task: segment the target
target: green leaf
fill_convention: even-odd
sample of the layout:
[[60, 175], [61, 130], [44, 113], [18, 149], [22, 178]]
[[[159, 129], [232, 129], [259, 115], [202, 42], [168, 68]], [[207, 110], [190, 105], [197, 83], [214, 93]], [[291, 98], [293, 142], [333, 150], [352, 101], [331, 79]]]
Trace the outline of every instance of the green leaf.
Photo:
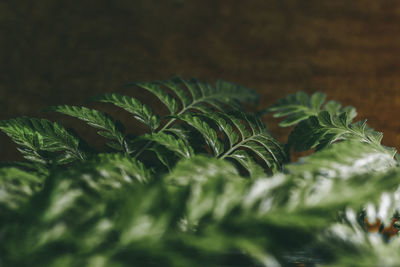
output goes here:
[[157, 82], [138, 82], [134, 83], [130, 83], [125, 86], [129, 86], [134, 85], [142, 88], [154, 94], [169, 110], [171, 115], [175, 114], [178, 109], [178, 104], [174, 98], [163, 90], [158, 84]]
[[214, 113], [201, 114], [199, 115], [206, 119], [209, 119], [215, 122], [219, 130], [220, 130], [224, 133], [228, 140], [230, 149], [235, 143], [237, 143], [239, 139], [239, 135], [235, 132], [234, 128], [224, 119], [224, 115], [220, 113], [216, 112], [212, 112]]
[[29, 160], [45, 163], [52, 162], [52, 156], [43, 152], [60, 152], [68, 154], [73, 159], [78, 159], [83, 160], [85, 157], [84, 153], [79, 149], [79, 139], [71, 134], [58, 123], [54, 123], [44, 119], [40, 119], [24, 117], [13, 119], [0, 121], [0, 130], [7, 134], [12, 140], [20, 146], [19, 151]]
[[187, 93], [183, 90], [179, 84], [180, 80], [179, 79], [177, 80], [176, 79], [172, 80], [160, 81], [158, 83], [168, 88], [175, 93], [178, 97], [182, 104], [182, 107], [185, 108], [192, 102], [190, 98], [188, 97]]
[[246, 124], [245, 115], [242, 114], [244, 113], [236, 112], [231, 112], [229, 113], [221, 113], [219, 114], [223, 117], [228, 121], [232, 123], [232, 124], [237, 130], [240, 136], [239, 135], [239, 139], [243, 140], [251, 136], [252, 135], [250, 131], [247, 129]]
[[[365, 121], [353, 122], [357, 112], [351, 107], [341, 108], [339, 103], [331, 101], [324, 105], [325, 95], [320, 92], [309, 96], [302, 92], [291, 95], [281, 101], [282, 105], [275, 108], [274, 117], [288, 116], [283, 125], [296, 125], [285, 148], [271, 135], [259, 117], [241, 111], [239, 102], [252, 99], [250, 91], [226, 82], [217, 82], [216, 86], [194, 80], [186, 81], [176, 78], [169, 81], [158, 81], [144, 85], [173, 109], [175, 114], [163, 117], [162, 124], [150, 110], [131, 98], [113, 95], [103, 99], [130, 110], [150, 127], [152, 133], [137, 137], [124, 136], [125, 153], [85, 155], [79, 150], [79, 140], [58, 125], [45, 120], [23, 118], [0, 122], [0, 129], [17, 141], [20, 150], [27, 159], [47, 165], [23, 162], [19, 163], [0, 163], [0, 241], [0, 264], [7, 266], [202, 266], [288, 266], [296, 265], [341, 266], [397, 266], [400, 246], [397, 230], [400, 209], [400, 165], [394, 158], [396, 151], [381, 145], [382, 135], [366, 125]], [[64, 111], [81, 118], [97, 128], [100, 135], [111, 140], [109, 146], [121, 149], [114, 127], [119, 130], [114, 120], [97, 111], [63, 106]], [[293, 163], [287, 163], [286, 151], [291, 147], [297, 149], [316, 148], [316, 152]], [[61, 166], [51, 163], [66, 163], [80, 157], [85, 161]], [[136, 151], [150, 151], [156, 154], [145, 153], [139, 162]], [[195, 155], [194, 150], [215, 155]]]
[[196, 156], [186, 160], [182, 160], [176, 165], [174, 169], [165, 179], [165, 183], [174, 185], [185, 186], [189, 185], [194, 182], [206, 182], [214, 177], [220, 176], [234, 179], [238, 177], [238, 172], [234, 166], [227, 161], [218, 159], [212, 157], [208, 157], [200, 155], [196, 155]]
[[117, 141], [120, 145], [119, 149], [123, 149], [124, 135], [122, 127], [114, 119], [108, 115], [96, 110], [83, 107], [63, 105], [59, 106], [50, 107], [45, 110], [49, 111], [53, 111], [57, 112], [77, 118], [84, 121], [89, 125], [95, 128], [102, 130], [97, 133], [104, 137]]
[[[282, 164], [286, 159], [286, 154], [281, 144], [272, 137], [258, 117], [240, 112], [234, 112], [229, 115], [223, 115], [232, 122], [239, 131], [241, 135], [240, 141], [231, 146], [221, 157], [224, 158], [228, 156], [237, 149], [246, 149], [253, 152], [262, 159], [271, 170], [277, 170], [281, 169]], [[250, 133], [246, 128], [246, 123], [251, 131]]]
[[[229, 108], [239, 108], [239, 102], [248, 101], [256, 101], [258, 98], [257, 94], [253, 91], [247, 88], [228, 82], [220, 80], [217, 81], [215, 87], [207, 83], [197, 81], [195, 78], [187, 81], [179, 77], [176, 77], [169, 81], [162, 81], [157, 83], [165, 85], [177, 94], [183, 105], [183, 109], [176, 114], [180, 115], [192, 109], [202, 111], [210, 106], [211, 106], [218, 110], [223, 111]], [[184, 95], [183, 89], [180, 89], [182, 84], [189, 92], [191, 96], [191, 100], [188, 100], [186, 93]]]
[[253, 158], [244, 150], [236, 150], [232, 153], [230, 154], [225, 158], [229, 158], [234, 160], [238, 162], [242, 167], [248, 171], [249, 171], [251, 177], [253, 175], [253, 171], [255, 171], [255, 166], [258, 166], [255, 162]]
[[315, 110], [319, 111], [323, 103], [325, 102], [326, 96], [324, 93], [320, 92], [315, 92], [317, 93], [312, 94], [310, 100], [310, 107], [314, 110]]
[[[239, 112], [232, 112], [228, 114], [224, 113], [215, 112], [205, 114], [187, 113], [179, 118], [197, 130], [203, 137], [206, 143], [212, 151], [214, 156], [225, 158], [239, 150], [248, 150], [253, 152], [256, 156], [261, 158], [270, 169], [275, 171], [281, 169], [283, 163], [286, 159], [286, 154], [282, 146], [270, 135], [265, 126], [256, 116]], [[223, 133], [227, 139], [227, 147], [224, 146], [220, 136], [205, 120], [212, 121]], [[239, 161], [239, 163], [244, 163]]]
[[301, 121], [302, 121], [308, 118], [310, 115], [304, 112], [299, 112], [292, 115], [278, 124], [280, 125], [278, 126], [282, 127], [286, 127], [294, 125]]
[[149, 151], [153, 151], [156, 155], [157, 157], [164, 166], [167, 167], [168, 171], [171, 171], [177, 161], [176, 158], [170, 150], [169, 150], [165, 147], [161, 145], [153, 145], [152, 147], [148, 148]]
[[258, 96], [257, 93], [252, 90], [240, 85], [238, 85], [234, 83], [222, 80], [218, 80], [216, 83], [216, 90], [228, 100], [231, 99], [235, 99], [239, 101], [246, 101], [253, 102], [258, 100]]
[[350, 140], [342, 142], [323, 150], [318, 151], [310, 156], [305, 158], [298, 164], [287, 165], [286, 168], [290, 173], [305, 176], [309, 174], [317, 176], [324, 176], [329, 178], [334, 177], [347, 178], [355, 175], [359, 175], [367, 173], [384, 172], [398, 165], [391, 152], [383, 148], [377, 148], [366, 143], [355, 140]]
[[124, 154], [118, 153], [110, 153], [108, 154], [99, 154], [94, 157], [82, 167], [85, 169], [94, 170], [106, 179], [110, 179], [110, 177], [115, 177], [115, 179], [120, 179], [126, 183], [147, 183], [151, 178], [151, 171], [145, 167], [143, 163], [128, 156]]
[[23, 168], [15, 166], [9, 166], [0, 168], [0, 211], [4, 208], [15, 210], [20, 208], [28, 202], [33, 195], [40, 191], [45, 180], [47, 173], [37, 168], [40, 168], [33, 165], [29, 168]]
[[300, 91], [298, 93], [289, 95], [284, 99], [280, 99], [277, 104], [268, 108], [260, 113], [273, 112], [275, 118], [288, 116], [288, 118], [281, 122], [278, 126], [285, 127], [295, 125], [307, 119], [311, 116], [317, 116], [321, 110], [325, 110], [329, 112], [332, 116], [338, 115], [339, 113], [346, 112], [348, 113], [347, 119], [349, 124], [357, 114], [354, 107], [349, 106], [342, 109], [340, 104], [335, 101], [328, 101], [325, 105], [323, 109], [321, 109], [326, 97], [324, 93], [320, 92], [316, 92], [309, 97], [306, 93]]
[[[380, 143], [383, 135], [374, 131], [369, 128], [366, 132], [366, 126], [365, 122], [350, 123], [352, 114], [345, 112], [333, 116], [327, 111], [322, 111], [316, 116], [312, 116], [306, 120], [299, 123], [289, 135], [288, 144], [296, 151], [303, 151], [315, 148], [319, 149], [332, 144], [338, 141], [349, 140], [356, 140], [367, 143], [378, 149], [383, 147]], [[393, 149], [386, 149], [394, 155], [395, 151]]]
[[204, 139], [207, 144], [212, 150], [214, 155], [216, 156], [220, 155], [223, 151], [224, 149], [223, 145], [218, 138], [217, 135], [216, 131], [212, 128], [211, 128], [209, 124], [202, 120], [201, 117], [197, 116], [194, 114], [187, 113], [179, 117], [179, 119], [184, 121], [201, 133]]
[[332, 116], [339, 113], [341, 109], [341, 104], [339, 102], [331, 100], [326, 103], [324, 109], [329, 112], [330, 115]]
[[181, 157], [186, 158], [192, 157], [194, 153], [192, 147], [184, 142], [182, 139], [178, 139], [176, 138], [172, 135], [164, 133], [155, 133], [151, 134], [146, 134], [142, 136], [137, 140], [136, 141], [144, 139], [147, 140], [157, 143], [163, 146], [169, 150], [174, 152]]
[[126, 96], [121, 95], [116, 93], [109, 93], [111, 94], [106, 94], [90, 98], [91, 101], [96, 101], [113, 104], [125, 110], [134, 115], [135, 118], [149, 127], [152, 132], [158, 127], [160, 122], [158, 116], [153, 114], [150, 107], [142, 103], [138, 100], [132, 97]]

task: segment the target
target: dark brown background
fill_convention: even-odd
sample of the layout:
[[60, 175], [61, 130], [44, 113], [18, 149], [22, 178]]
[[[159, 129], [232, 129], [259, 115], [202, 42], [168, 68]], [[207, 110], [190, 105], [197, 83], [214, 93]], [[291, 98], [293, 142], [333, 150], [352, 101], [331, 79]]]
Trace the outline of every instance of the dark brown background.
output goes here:
[[[261, 94], [261, 107], [269, 105], [288, 93], [303, 90], [310, 92], [318, 90], [326, 92], [329, 98], [353, 105], [359, 110], [359, 118], [368, 118], [371, 126], [385, 133], [384, 144], [400, 148], [400, 122], [397, 117], [400, 107], [400, 1], [331, 1], [311, 0], [285, 1], [281, 0], [269, 1], [187, 0], [85, 1], [81, 2], [42, 0], [38, 1], [0, 1], [0, 120], [23, 115], [39, 116], [36, 111], [49, 105], [60, 104], [80, 104], [86, 97], [105, 92], [115, 91], [125, 82], [171, 78], [175, 73], [187, 78], [193, 76], [211, 82], [221, 78], [242, 84], [255, 89]], [[0, 134], [0, 159], [19, 159], [14, 146], [4, 134]], [[93, 139], [94, 133], [75, 120], [62, 118], [65, 126], [77, 128], [80, 134]], [[276, 121], [266, 118], [273, 132], [283, 141], [288, 130], [280, 130], [274, 127]]]

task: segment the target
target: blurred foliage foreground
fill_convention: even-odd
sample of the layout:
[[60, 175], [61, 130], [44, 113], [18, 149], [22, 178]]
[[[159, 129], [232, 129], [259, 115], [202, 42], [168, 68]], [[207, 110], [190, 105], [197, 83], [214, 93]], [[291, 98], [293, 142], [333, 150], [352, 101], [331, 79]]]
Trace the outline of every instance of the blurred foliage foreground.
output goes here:
[[[89, 100], [111, 104], [130, 112], [149, 132], [138, 136], [126, 132], [121, 122], [97, 110], [79, 106], [55, 106], [45, 110], [72, 116], [97, 129], [100, 136], [108, 140], [108, 149], [98, 150], [82, 140], [75, 132], [49, 120], [24, 117], [0, 121], [0, 129], [15, 142], [27, 161], [0, 163], [0, 266], [315, 266], [400, 266], [398, 227], [398, 211], [400, 207], [400, 172], [395, 150], [381, 145], [382, 134], [374, 131], [363, 121], [353, 122], [357, 111], [352, 107], [343, 107], [335, 101], [325, 102], [325, 94], [318, 92], [310, 96], [302, 92], [282, 98], [276, 105], [254, 114], [245, 111], [242, 101], [253, 103], [258, 97], [252, 90], [224, 81], [212, 85], [194, 80], [187, 81], [178, 77], [170, 80], [130, 84], [154, 95], [166, 108], [166, 114], [155, 114], [151, 108], [134, 97], [112, 93], [94, 97]], [[272, 112], [275, 117], [286, 117], [279, 126], [294, 126], [286, 144], [280, 144], [268, 131], [260, 117], [267, 112]], [[294, 151], [314, 150], [314, 153], [295, 162], [290, 162], [290, 153]]]

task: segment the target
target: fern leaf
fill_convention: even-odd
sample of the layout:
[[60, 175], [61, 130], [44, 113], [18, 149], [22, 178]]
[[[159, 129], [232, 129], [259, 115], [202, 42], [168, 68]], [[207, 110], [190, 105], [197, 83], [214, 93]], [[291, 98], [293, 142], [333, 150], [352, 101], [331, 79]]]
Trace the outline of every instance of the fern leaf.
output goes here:
[[121, 95], [116, 93], [110, 93], [90, 98], [91, 101], [96, 101], [113, 104], [125, 110], [134, 115], [135, 118], [149, 127], [152, 132], [159, 126], [160, 122], [159, 117], [153, 114], [150, 107], [142, 103], [138, 100], [132, 97], [126, 96]]
[[108, 154], [99, 154], [95, 157], [93, 157], [90, 161], [85, 163], [84, 169], [94, 170], [106, 179], [110, 179], [110, 177], [116, 177], [113, 179], [121, 179], [121, 183], [147, 183], [151, 178], [151, 171], [145, 167], [143, 163], [130, 157], [120, 153], [112, 153]]
[[226, 161], [218, 159], [201, 156], [198, 156], [185, 160], [179, 162], [174, 169], [164, 180], [168, 184], [177, 185], [181, 187], [186, 187], [189, 192], [189, 196], [186, 202], [186, 208], [185, 212], [187, 221], [190, 227], [197, 225], [201, 219], [209, 215], [218, 220], [224, 217], [234, 208], [239, 204], [248, 184], [248, 180], [241, 178], [233, 165]]
[[223, 145], [218, 138], [216, 131], [212, 128], [211, 128], [209, 124], [204, 121], [198, 116], [197, 116], [193, 114], [187, 113], [183, 115], [178, 118], [181, 119], [200, 132], [204, 138], [207, 144], [212, 150], [214, 155], [216, 156], [220, 155], [223, 151], [224, 149]]
[[252, 141], [250, 141], [241, 145], [241, 148], [246, 148], [251, 151], [253, 152], [265, 162], [269, 168], [273, 169], [277, 164], [276, 169], [276, 170], [280, 169], [281, 166], [279, 161], [278, 160], [274, 155], [271, 150], [268, 149], [268, 146], [264, 146]]
[[[196, 109], [201, 110], [209, 105], [210, 105], [221, 111], [225, 110], [226, 106], [231, 107], [238, 107], [238, 103], [244, 101], [255, 101], [258, 97], [256, 93], [248, 88], [224, 81], [221, 80], [217, 81], [215, 87], [207, 83], [201, 82], [194, 79], [187, 81], [179, 77], [176, 77], [167, 81], [158, 81], [150, 83], [131, 83], [127, 85], [135, 85], [145, 89], [151, 92], [159, 98], [170, 110], [170, 115], [180, 115], [191, 109]], [[163, 90], [159, 85], [164, 85], [175, 93], [178, 97], [182, 104], [182, 109], [178, 111], [177, 101]], [[180, 86], [182, 85], [191, 93], [191, 99]]]
[[152, 93], [169, 109], [170, 113], [171, 114], [175, 114], [178, 109], [178, 104], [175, 98], [174, 98], [159, 86], [157, 82], [138, 82], [134, 83], [130, 83], [125, 86], [130, 86], [132, 85], [140, 87]]
[[285, 200], [292, 210], [296, 207], [306, 206], [315, 208], [324, 206], [324, 210], [328, 210], [328, 206], [332, 205], [332, 211], [336, 211], [346, 206], [351, 207], [358, 208], [369, 201], [377, 200], [384, 191], [393, 191], [398, 187], [399, 169], [395, 168], [398, 164], [393, 158], [392, 154], [384, 149], [380, 148], [376, 148], [368, 144], [354, 140], [350, 141], [345, 141], [336, 145], [320, 151], [306, 158], [300, 163], [287, 165], [286, 168], [291, 176], [287, 178], [287, 183], [292, 189], [289, 189], [291, 198]]
[[[282, 163], [286, 158], [285, 153], [282, 147], [267, 131], [265, 127], [257, 117], [242, 113], [238, 113], [237, 112], [229, 115], [221, 113], [201, 114], [200, 115], [187, 113], [179, 118], [195, 128], [203, 137], [215, 156], [223, 158], [227, 157], [237, 150], [240, 149], [250, 150], [264, 161], [271, 170], [280, 169]], [[229, 141], [226, 149], [218, 136], [216, 131], [207, 123], [200, 118], [207, 118], [215, 122], [219, 129], [221, 129]], [[243, 165], [246, 161], [239, 160], [241, 156], [233, 156], [229, 158], [239, 159], [237, 161], [247, 169], [247, 164]], [[238, 135], [230, 124], [231, 122], [238, 130], [241, 136]], [[246, 129], [246, 123], [250, 126], [251, 132]], [[229, 124], [225, 119], [229, 119]]]
[[153, 145], [152, 147], [148, 148], [149, 151], [153, 151], [156, 155], [160, 162], [170, 171], [172, 170], [175, 164], [178, 160], [179, 158], [176, 157], [176, 155], [165, 147], [161, 145]]
[[184, 109], [189, 105], [190, 105], [192, 101], [191, 100], [187, 94], [181, 87], [179, 84], [179, 80], [177, 83], [176, 79], [174, 80], [158, 81], [159, 84], [164, 86], [168, 88], [175, 93], [178, 97], [182, 104], [182, 108]]
[[[281, 165], [286, 159], [286, 154], [282, 146], [272, 137], [258, 117], [240, 112], [234, 112], [229, 115], [225, 115], [225, 117], [229, 118], [239, 131], [241, 135], [241, 140], [228, 149], [222, 156], [222, 158], [226, 157], [235, 150], [244, 148], [253, 152], [261, 158], [267, 165], [267, 166], [273, 170], [277, 169], [277, 170], [281, 169]], [[251, 132], [246, 129], [245, 122], [250, 127]]]
[[[134, 85], [142, 88], [154, 94], [169, 109], [170, 114], [163, 118], [167, 120], [161, 129], [156, 129], [160, 123], [157, 117], [151, 114], [151, 110], [139, 102], [135, 99], [115, 94], [108, 94], [91, 99], [93, 100], [112, 103], [127, 110], [135, 115], [135, 117], [149, 126], [151, 131], [158, 133], [170, 129], [175, 120], [191, 110], [197, 110], [204, 113], [209, 112], [209, 105], [219, 110], [223, 111], [228, 107], [238, 108], [238, 102], [245, 100], [257, 100], [257, 95], [252, 90], [224, 81], [217, 81], [216, 88], [206, 83], [202, 83], [195, 80], [186, 81], [178, 77], [168, 81], [158, 81], [147, 83], [130, 83], [126, 86]], [[203, 130], [207, 130], [208, 134], [206, 138], [214, 152], [219, 154], [221, 146], [213, 136], [213, 129], [209, 130], [204, 124]], [[174, 92], [182, 104], [180, 110], [177, 100], [160, 87], [164, 86]], [[135, 157], [137, 157], [145, 150], [151, 146], [150, 142], [141, 149], [135, 151]], [[186, 94], [185, 90], [181, 88], [181, 84], [191, 93], [191, 98]]]
[[382, 133], [377, 133], [370, 129], [369, 127], [367, 131], [365, 122], [351, 123], [352, 116], [345, 112], [333, 116], [327, 111], [322, 111], [316, 116], [311, 116], [310, 118], [299, 123], [291, 133], [289, 137], [288, 144], [296, 151], [302, 151], [314, 148], [320, 149], [335, 142], [350, 139], [368, 143], [378, 148], [382, 147], [380, 143], [382, 137]]
[[125, 146], [124, 145], [124, 135], [123, 131], [122, 126], [116, 121], [108, 115], [102, 113], [96, 110], [83, 107], [63, 105], [61, 106], [56, 106], [47, 108], [46, 110], [58, 112], [67, 115], [77, 118], [84, 121], [89, 125], [93, 127], [102, 130], [97, 133], [104, 137], [117, 141], [120, 146], [118, 150], [123, 150]]
[[250, 89], [240, 85], [238, 85], [234, 83], [222, 80], [218, 80], [216, 83], [216, 90], [225, 97], [225, 101], [231, 102], [233, 98], [234, 99], [240, 101], [254, 102], [258, 100], [258, 97], [257, 93]]
[[221, 176], [234, 179], [239, 177], [238, 171], [231, 163], [227, 161], [201, 155], [197, 155], [189, 159], [186, 159], [179, 161], [173, 170], [164, 180], [165, 184], [170, 184], [182, 186], [186, 186], [190, 185], [194, 182], [206, 182], [214, 177]]
[[77, 159], [84, 159], [85, 155], [79, 148], [79, 139], [71, 134], [58, 123], [54, 123], [44, 119], [22, 117], [20, 118], [0, 121], [0, 129], [5, 133], [16, 143], [20, 146], [19, 151], [29, 160], [45, 163], [49, 162], [54, 157], [50, 156], [46, 156], [44, 152], [56, 152], [61, 151], [63, 152], [58, 161], [59, 163], [66, 162]]
[[246, 101], [253, 101], [257, 100], [257, 96], [255, 92], [251, 90], [241, 86], [235, 84], [220, 80], [216, 81], [216, 86], [214, 87], [209, 84], [200, 82], [194, 79], [193, 79], [188, 83], [192, 91], [197, 91], [197, 93], [192, 93], [193, 97], [193, 101], [192, 106], [196, 109], [200, 109], [205, 105], [210, 105], [220, 111], [226, 110], [226, 106], [228, 107], [237, 109], [240, 108], [239, 102]]
[[33, 169], [24, 170], [23, 168], [11, 167], [4, 167], [0, 168], [0, 206], [6, 207], [8, 209], [16, 210], [29, 201], [29, 200], [35, 193], [39, 192], [41, 188], [46, 176], [37, 171]]
[[186, 158], [192, 157], [194, 154], [194, 152], [191, 146], [186, 143], [181, 139], [177, 139], [172, 135], [164, 133], [154, 133], [152, 134], [146, 134], [140, 137], [139, 139], [135, 140], [135, 142], [143, 139], [151, 141], [159, 144], [163, 146], [169, 150], [175, 153], [181, 157]]
[[204, 119], [210, 119], [215, 122], [215, 123], [219, 129], [220, 130], [224, 133], [228, 140], [229, 144], [228, 143], [230, 149], [234, 144], [238, 142], [239, 138], [239, 136], [231, 125], [224, 119], [224, 115], [220, 113], [216, 112], [211, 113], [211, 112], [201, 115]]
[[[104, 200], [109, 200], [118, 198], [118, 192], [122, 192], [126, 188], [132, 188], [133, 185], [144, 184], [150, 180], [151, 175], [151, 171], [145, 167], [143, 163], [123, 154], [118, 153], [114, 154], [99, 154], [89, 159], [81, 164], [75, 165], [73, 169], [69, 169], [59, 172], [53, 177], [53, 181], [46, 186], [51, 187], [44, 190], [50, 190], [47, 194], [48, 199], [43, 214], [43, 221], [47, 223], [52, 223], [65, 220], [66, 217], [74, 220], [70, 224], [79, 224], [92, 218], [99, 215], [104, 216], [104, 208], [105, 204]], [[79, 214], [79, 217], [74, 217]]]
[[287, 165], [286, 168], [292, 174], [305, 176], [309, 174], [317, 176], [323, 176], [329, 178], [339, 177], [345, 179], [352, 176], [367, 173], [381, 172], [389, 170], [397, 165], [393, 153], [383, 148], [378, 148], [356, 140], [347, 140], [326, 149], [318, 151], [312, 155], [302, 159], [302, 161], [297, 164]]
[[244, 150], [235, 150], [235, 151], [231, 153], [227, 156], [224, 158], [231, 159], [232, 159], [240, 164], [244, 169], [248, 171], [251, 177], [253, 176], [253, 171], [255, 171], [255, 166], [259, 166], [254, 162], [254, 159]]
[[390, 239], [389, 241], [385, 238], [381, 238], [377, 232], [371, 233], [365, 231], [365, 225], [361, 224], [355, 211], [351, 209], [347, 209], [344, 213], [340, 222], [337, 222], [329, 226], [321, 235], [321, 237], [315, 246], [316, 247], [322, 248], [321, 254], [324, 253], [334, 260], [336, 266], [396, 266], [400, 259], [398, 252], [400, 248], [400, 239], [398, 236]]
[[263, 111], [262, 113], [267, 112], [274, 112], [273, 117], [277, 118], [286, 116], [288, 117], [279, 124], [282, 127], [286, 127], [294, 125], [312, 116], [317, 116], [321, 110], [325, 110], [329, 112], [332, 116], [343, 112], [347, 112], [349, 120], [353, 120], [357, 114], [354, 108], [350, 106], [341, 108], [341, 104], [335, 101], [328, 101], [322, 109], [326, 96], [323, 92], [316, 92], [309, 97], [306, 93], [300, 91], [295, 94], [290, 94], [284, 99], [280, 99], [277, 104]]
[[171, 128], [164, 130], [164, 132], [173, 134], [174, 135], [178, 138], [183, 139], [181, 140], [186, 141], [186, 143], [190, 143], [188, 141], [190, 137], [190, 132], [186, 129], [180, 125], [178, 124], [176, 125], [175, 125]]

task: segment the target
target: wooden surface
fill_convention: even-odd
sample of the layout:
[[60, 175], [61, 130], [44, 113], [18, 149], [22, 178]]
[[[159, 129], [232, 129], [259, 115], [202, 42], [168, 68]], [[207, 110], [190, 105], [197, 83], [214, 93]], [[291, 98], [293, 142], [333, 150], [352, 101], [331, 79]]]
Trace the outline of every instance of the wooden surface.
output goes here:
[[[368, 123], [374, 128], [384, 133], [384, 144], [400, 148], [400, 121], [397, 116], [400, 110], [400, 1], [323, 1], [319, 0], [295, 1], [251, 1], [213, 0], [191, 1], [186, 0], [84, 1], [74, 6], [67, 1], [42, 0], [38, 1], [0, 1], [0, 120], [23, 115], [42, 116], [36, 113], [39, 109], [56, 104], [79, 104], [89, 96], [114, 91], [125, 82], [160, 79], [166, 79], [178, 73], [187, 78], [192, 76], [211, 82], [219, 78], [239, 83], [255, 89], [261, 94], [260, 108], [274, 103], [277, 99], [297, 90], [312, 92], [319, 90], [327, 93], [329, 99], [334, 99], [357, 108], [360, 118], [368, 118]], [[0, 160], [20, 159], [13, 145], [5, 135], [0, 134]], [[78, 133], [90, 140], [94, 139], [95, 133], [76, 120], [50, 115], [44, 115], [52, 119], [62, 119], [65, 126], [77, 128]], [[288, 129], [278, 129], [274, 120], [266, 118], [272, 132], [284, 141]], [[129, 118], [124, 112], [116, 116], [129, 123]], [[88, 141], [95, 144], [101, 141]]]

